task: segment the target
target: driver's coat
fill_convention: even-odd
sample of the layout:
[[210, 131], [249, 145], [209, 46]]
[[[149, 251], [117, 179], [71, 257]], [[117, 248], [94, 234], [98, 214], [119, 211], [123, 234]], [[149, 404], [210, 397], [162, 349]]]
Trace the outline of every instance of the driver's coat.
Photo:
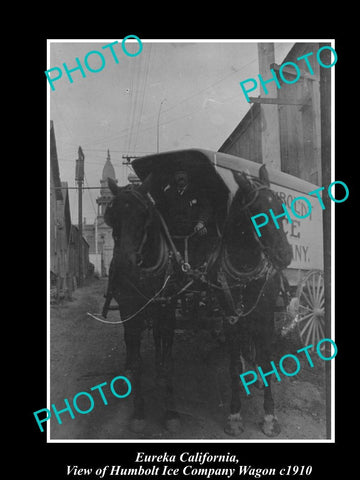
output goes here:
[[210, 203], [203, 192], [197, 191], [189, 183], [184, 190], [177, 189], [177, 187], [168, 185], [163, 192], [163, 197], [158, 206], [163, 215], [171, 234], [176, 235], [188, 235], [192, 233], [196, 224], [200, 221], [207, 225], [212, 215], [212, 208]]

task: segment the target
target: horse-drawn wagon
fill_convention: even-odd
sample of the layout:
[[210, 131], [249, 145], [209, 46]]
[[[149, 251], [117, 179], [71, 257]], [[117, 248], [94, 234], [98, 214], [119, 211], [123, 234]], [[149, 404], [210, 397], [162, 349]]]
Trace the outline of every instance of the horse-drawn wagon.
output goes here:
[[[227, 434], [237, 436], [243, 431], [239, 382], [239, 376], [243, 370], [240, 356], [248, 354], [257, 365], [269, 365], [273, 355], [272, 344], [275, 329], [274, 317], [280, 293], [296, 289], [296, 294], [290, 301], [291, 327], [298, 325], [303, 339], [315, 342], [324, 332], [322, 263], [322, 214], [319, 199], [308, 194], [319, 187], [302, 180], [248, 160], [218, 152], [191, 149], [159, 153], [136, 159], [131, 163], [142, 184], [138, 186], [119, 187], [109, 178], [109, 187], [114, 196], [105, 213], [104, 220], [113, 229], [114, 253], [109, 276], [109, 286], [103, 311], [105, 317], [112, 298], [116, 300], [121, 316], [126, 347], [126, 366], [132, 376], [134, 388], [134, 428], [139, 429], [145, 417], [141, 383], [141, 333], [147, 323], [153, 328], [156, 370], [164, 389], [165, 416], [167, 427], [178, 421], [173, 391], [172, 348], [176, 323], [176, 307], [184, 297], [191, 296], [194, 304], [204, 303], [206, 315], [213, 327], [220, 318], [230, 362], [229, 370], [231, 394], [230, 409], [225, 428]], [[160, 208], [164, 200], [163, 193], [179, 165], [189, 174], [193, 188], [206, 196], [212, 211], [208, 233], [210, 248], [201, 264], [192, 263], [190, 252], [193, 234], [184, 235], [182, 252], [178, 247]], [[281, 430], [275, 412], [270, 383], [264, 390], [264, 416], [261, 428], [267, 436], [277, 436]], [[284, 218], [284, 204], [299, 212], [293, 222], [288, 215], [286, 221], [276, 225], [269, 221], [259, 238], [251, 220], [257, 214], [270, 211], [278, 218]], [[302, 212], [311, 205], [311, 214]]]
[[[287, 324], [283, 329], [284, 334], [295, 327], [299, 329], [299, 333], [304, 343], [316, 345], [318, 341], [324, 337], [324, 292], [323, 269], [323, 234], [321, 205], [315, 196], [308, 195], [319, 187], [295, 176], [267, 167], [271, 188], [288, 210], [295, 198], [301, 197], [294, 206], [301, 218], [294, 217], [291, 224], [285, 216], [282, 225], [292, 249], [292, 261], [284, 271], [288, 286], [287, 300], [283, 294], [278, 303], [279, 307], [285, 307], [289, 318]], [[258, 174], [259, 164], [239, 157], [207, 150], [183, 150], [162, 153], [139, 158], [131, 163], [140, 180], [145, 180], [151, 172], [156, 176], [160, 184], [164, 184], [180, 162], [190, 173], [192, 180], [198, 189], [204, 189], [214, 205], [217, 225], [220, 234], [230, 205], [239, 187], [234, 177], [234, 172], [244, 172], [255, 179]], [[308, 208], [308, 201], [311, 205], [311, 215], [304, 216]]]

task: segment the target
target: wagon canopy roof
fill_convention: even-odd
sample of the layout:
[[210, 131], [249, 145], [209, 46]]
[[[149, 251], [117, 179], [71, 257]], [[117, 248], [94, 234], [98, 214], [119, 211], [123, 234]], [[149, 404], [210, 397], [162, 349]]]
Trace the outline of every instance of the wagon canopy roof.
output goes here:
[[[219, 199], [223, 196], [228, 198], [229, 193], [234, 194], [238, 187], [233, 177], [232, 171], [244, 171], [257, 178], [260, 164], [240, 157], [218, 152], [202, 149], [189, 149], [183, 150], [163, 152], [138, 158], [132, 161], [132, 165], [136, 173], [142, 182], [151, 173], [159, 179], [169, 179], [177, 168], [184, 168], [189, 174], [193, 182], [210, 192], [215, 192]], [[299, 178], [271, 168], [267, 166], [270, 182], [276, 185], [283, 186], [302, 193], [307, 193], [315, 189], [318, 186]]]
[[155, 178], [170, 182], [173, 177], [174, 172], [179, 169], [187, 171], [192, 182], [203, 188], [212, 189], [228, 194], [229, 188], [214, 167], [213, 157], [214, 153], [209, 151], [192, 149], [187, 150], [169, 151], [138, 158], [132, 161], [132, 165], [137, 175], [143, 181], [152, 172]]

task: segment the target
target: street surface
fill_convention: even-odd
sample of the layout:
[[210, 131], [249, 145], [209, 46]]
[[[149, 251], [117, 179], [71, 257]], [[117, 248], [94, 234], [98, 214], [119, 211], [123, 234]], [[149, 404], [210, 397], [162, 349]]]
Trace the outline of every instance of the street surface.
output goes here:
[[[104, 388], [109, 405], [104, 405], [98, 392], [91, 392], [95, 402], [93, 410], [86, 414], [80, 414], [74, 409], [75, 418], [71, 419], [68, 412], [61, 413], [62, 425], [58, 424], [54, 415], [50, 423], [51, 430], [50, 439], [78, 440], [163, 439], [232, 439], [223, 430], [225, 418], [228, 412], [229, 398], [228, 369], [225, 347], [207, 332], [177, 329], [173, 351], [174, 361], [174, 386], [182, 427], [178, 433], [169, 432], [164, 427], [161, 407], [155, 386], [154, 355], [152, 332], [146, 331], [143, 337], [143, 385], [146, 402], [147, 424], [143, 433], [134, 433], [129, 428], [129, 421], [132, 410], [132, 399], [131, 394], [125, 399], [116, 398], [110, 391], [109, 385], [114, 377], [124, 375], [125, 348], [122, 325], [109, 325], [98, 322], [86, 314], [100, 312], [107, 283], [106, 279], [89, 279], [83, 288], [77, 289], [73, 294], [73, 300], [51, 305], [50, 334], [50, 401], [60, 410], [65, 409], [64, 398], [68, 399], [71, 406], [73, 397], [80, 392], [90, 392], [91, 387], [107, 382]], [[281, 382], [273, 381], [273, 393], [277, 414], [282, 430], [278, 439], [325, 439], [325, 402], [324, 363], [313, 353], [314, 369], [303, 363], [301, 370], [295, 377], [283, 377]], [[263, 392], [253, 387], [249, 396], [242, 392], [244, 429], [241, 439], [267, 439], [258, 426], [263, 414]], [[279, 337], [279, 356], [293, 352], [295, 348]], [[119, 321], [119, 312], [109, 312], [108, 321]], [[83, 397], [78, 404], [81, 409], [89, 409], [89, 402]]]

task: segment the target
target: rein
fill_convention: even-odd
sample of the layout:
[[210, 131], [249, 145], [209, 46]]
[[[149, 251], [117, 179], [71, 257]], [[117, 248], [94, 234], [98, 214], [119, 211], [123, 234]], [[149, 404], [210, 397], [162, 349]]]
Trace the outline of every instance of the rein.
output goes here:
[[143, 262], [143, 259], [141, 258], [143, 249], [148, 237], [148, 229], [153, 219], [153, 215], [152, 204], [147, 201], [144, 196], [135, 190], [129, 190], [128, 194], [129, 192], [133, 196], [143, 205], [145, 209], [149, 214], [147, 218], [146, 222], [144, 226], [144, 231], [142, 239], [136, 251], [136, 256], [140, 258], [136, 265], [140, 266]]
[[[260, 278], [266, 274], [269, 269], [274, 268], [268, 254], [268, 248], [261, 241], [254, 231], [253, 234], [255, 240], [259, 245], [261, 252], [261, 261], [250, 271], [240, 271], [232, 265], [226, 248], [223, 244], [222, 265], [225, 272], [234, 280], [241, 280], [249, 282]], [[257, 200], [260, 190], [271, 190], [267, 185], [259, 185], [256, 189], [252, 190], [253, 196], [247, 203], [242, 204], [239, 209], [240, 213], [244, 210], [250, 222], [250, 216], [251, 218], [249, 207]], [[229, 224], [229, 216], [226, 220], [227, 224]]]
[[[164, 231], [166, 237], [169, 242], [171, 248], [176, 254], [176, 248], [173, 242], [167, 227], [166, 223], [163, 218], [161, 214], [156, 207], [154, 200], [149, 193], [144, 198], [144, 195], [135, 190], [129, 190], [129, 193], [135, 197], [145, 208], [150, 214], [148, 218], [147, 223], [144, 228], [145, 232], [147, 228], [150, 224], [153, 217], [154, 212], [159, 219]], [[143, 239], [137, 251], [141, 251], [146, 241], [145, 233], [144, 232], [145, 241], [143, 237]]]
[[151, 303], [159, 296], [166, 287], [167, 284], [170, 278], [170, 274], [165, 280], [162, 286], [158, 292], [153, 295], [155, 296], [152, 297], [134, 313], [122, 320], [113, 322], [101, 319], [96, 315], [87, 312], [87, 314], [96, 320], [97, 320], [103, 323], [110, 324], [123, 324], [137, 316], [140, 313]]
[[[227, 249], [223, 242], [221, 258], [221, 268], [218, 277], [228, 305], [235, 315], [229, 317], [229, 324], [235, 324], [241, 318], [247, 317], [255, 310], [258, 304], [268, 282], [277, 271], [270, 258], [268, 252], [269, 248], [264, 245], [254, 231], [253, 234], [255, 240], [259, 246], [261, 253], [261, 257], [259, 262], [252, 270], [244, 271], [237, 270], [231, 262], [229, 254]], [[243, 312], [242, 307], [237, 307], [233, 297], [232, 290], [239, 288], [243, 289], [251, 282], [266, 277], [253, 305], [247, 312]], [[251, 213], [249, 207], [254, 204], [258, 198], [260, 190], [271, 190], [267, 185], [259, 185], [256, 189], [252, 190], [252, 197], [239, 208], [240, 212], [244, 212], [250, 222]], [[226, 276], [230, 277], [237, 284], [229, 286]], [[229, 225], [229, 217], [225, 220]]]
[[[267, 249], [257, 237], [254, 231], [254, 236], [261, 250], [261, 259], [258, 265], [253, 269], [249, 271], [239, 271], [232, 264], [222, 238], [220, 248], [216, 256], [220, 255], [220, 270], [218, 275], [218, 279], [221, 286], [206, 282], [209, 286], [222, 290], [235, 315], [229, 318], [229, 323], [235, 323], [241, 317], [246, 317], [257, 307], [261, 296], [269, 280], [276, 271], [267, 253]], [[128, 193], [137, 199], [149, 214], [145, 222], [143, 236], [139, 245], [136, 250], [136, 256], [141, 257], [145, 245], [148, 238], [148, 230], [156, 214], [160, 222], [164, 235], [176, 261], [184, 273], [191, 273], [191, 267], [184, 260], [181, 255], [177, 250], [169, 231], [166, 223], [162, 215], [156, 207], [155, 202], [148, 192], [146, 195], [132, 188]], [[231, 291], [236, 288], [243, 288], [252, 281], [265, 277], [265, 280], [253, 306], [246, 313], [236, 307]], [[104, 323], [122, 324], [128, 321], [135, 317], [145, 309], [148, 305], [156, 300], [165, 289], [172, 275], [168, 272], [163, 284], [159, 291], [150, 298], [138, 289], [138, 287], [126, 277], [123, 279], [140, 295], [147, 301], [137, 311], [126, 318], [117, 322], [111, 322], [103, 320], [89, 313], [90, 316]], [[159, 258], [155, 267], [142, 268], [143, 273], [154, 274], [159, 273], [167, 265], [169, 266], [169, 256], [164, 255], [164, 250], [160, 251]], [[257, 200], [260, 190], [270, 188], [264, 185], [261, 185], [252, 191], [253, 195], [248, 202], [241, 205], [240, 211], [245, 211], [250, 220], [250, 214], [249, 208]], [[171, 298], [177, 297], [194, 283], [195, 277], [193, 278]], [[236, 284], [229, 286], [226, 277], [226, 275], [236, 281]], [[143, 261], [140, 257], [140, 262], [136, 263], [140, 267]], [[162, 249], [167, 248], [162, 245]], [[225, 223], [229, 221], [228, 217]]]
[[[149, 193], [147, 195], [147, 199], [141, 194], [135, 190], [130, 190], [129, 193], [133, 195], [138, 200], [139, 200], [146, 209], [151, 212], [150, 216], [148, 220], [148, 227], [150, 224], [152, 219], [151, 215], [156, 214], [160, 222], [164, 232], [166, 238], [177, 262], [181, 268], [183, 272], [188, 272], [191, 268], [189, 264], [183, 259], [181, 254], [178, 251], [174, 243], [166, 223], [160, 211], [156, 208], [155, 201]], [[145, 227], [144, 235], [143, 239], [138, 249], [137, 254], [141, 254], [142, 249], [145, 243], [147, 238], [146, 227]], [[185, 237], [185, 242], [187, 240], [197, 233], [195, 231], [194, 233]]]
[[[154, 214], [156, 214], [163, 228], [166, 237], [174, 254], [176, 260], [182, 268], [184, 272], [189, 270], [185, 268], [187, 265], [182, 258], [181, 254], [177, 251], [167, 227], [166, 223], [161, 214], [155, 206], [155, 202], [149, 193], [145, 196], [132, 188], [131, 190], [126, 191], [137, 199], [149, 214], [144, 225], [144, 231], [142, 239], [135, 253], [137, 257], [141, 257], [142, 252], [148, 237], [148, 229], [154, 218]], [[161, 289], [150, 298], [144, 293], [127, 277], [123, 279], [130, 287], [146, 300], [143, 306], [139, 308], [136, 312], [123, 320], [112, 322], [104, 320], [95, 315], [88, 313], [89, 316], [103, 323], [112, 324], [121, 324], [126, 322], [137, 316], [140, 313], [150, 304], [156, 300], [165, 289], [171, 277], [169, 270]], [[166, 247], [162, 236], [160, 234], [160, 248], [159, 259], [154, 267], [142, 268], [142, 273], [149, 275], [154, 275], [162, 272], [165, 266], [168, 265], [169, 258], [166, 254]], [[193, 284], [195, 280], [191, 280], [178, 292], [171, 297], [174, 298], [178, 296]], [[140, 267], [143, 261], [141, 258], [136, 264]]]

